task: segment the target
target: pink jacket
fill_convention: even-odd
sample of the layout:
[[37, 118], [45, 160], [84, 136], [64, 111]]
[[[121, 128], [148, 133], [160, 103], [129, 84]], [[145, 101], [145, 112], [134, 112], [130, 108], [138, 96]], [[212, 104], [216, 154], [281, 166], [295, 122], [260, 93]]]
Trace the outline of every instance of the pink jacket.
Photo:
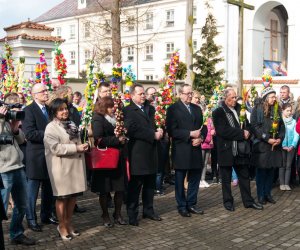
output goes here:
[[212, 149], [214, 147], [213, 142], [213, 135], [215, 135], [215, 129], [213, 125], [212, 118], [208, 118], [207, 121], [207, 135], [204, 141], [201, 145], [202, 149]]

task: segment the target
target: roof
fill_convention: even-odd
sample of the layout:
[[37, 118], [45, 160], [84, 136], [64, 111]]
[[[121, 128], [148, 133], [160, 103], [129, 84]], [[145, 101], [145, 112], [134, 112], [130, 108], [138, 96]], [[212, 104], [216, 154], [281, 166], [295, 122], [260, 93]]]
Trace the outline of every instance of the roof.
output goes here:
[[[34, 20], [36, 22], [41, 22], [59, 19], [70, 17], [79, 16], [88, 14], [97, 13], [103, 11], [103, 8], [107, 8], [109, 9], [111, 2], [111, 0], [87, 0], [86, 6], [87, 7], [82, 9], [78, 9], [78, 0], [64, 0], [64, 1], [54, 7], [45, 13], [41, 15]], [[122, 6], [125, 7], [144, 4], [149, 3], [161, 1], [163, 0], [123, 0], [122, 2]]]
[[[299, 80], [299, 79], [288, 80], [286, 79], [287, 80], [282, 79], [278, 80], [279, 79], [273, 79], [272, 82], [272, 84], [298, 84]], [[258, 80], [258, 79], [256, 80], [244, 80], [243, 83], [246, 84], [262, 84], [262, 80]]]
[[28, 40], [46, 41], [55, 42], [64, 42], [65, 40], [58, 37], [52, 36], [31, 36], [24, 33], [22, 34], [21, 34], [13, 36], [7, 36], [1, 39], [0, 38], [0, 42], [2, 42], [12, 40], [16, 40], [20, 38]]
[[4, 28], [5, 31], [9, 31], [19, 29], [23, 29], [25, 28], [30, 29], [45, 30], [49, 31], [53, 31], [54, 29], [45, 25], [36, 23], [37, 22], [28, 21], [26, 22], [22, 22], [18, 24], [14, 25]]

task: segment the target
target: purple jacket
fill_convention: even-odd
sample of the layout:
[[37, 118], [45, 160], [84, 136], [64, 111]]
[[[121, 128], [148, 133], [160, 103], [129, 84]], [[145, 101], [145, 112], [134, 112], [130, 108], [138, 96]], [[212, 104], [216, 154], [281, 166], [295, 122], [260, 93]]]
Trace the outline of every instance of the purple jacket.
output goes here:
[[206, 150], [207, 149], [212, 149], [214, 147], [213, 142], [213, 136], [215, 133], [215, 129], [213, 125], [212, 118], [208, 118], [207, 121], [207, 135], [204, 141], [201, 145], [202, 149]]

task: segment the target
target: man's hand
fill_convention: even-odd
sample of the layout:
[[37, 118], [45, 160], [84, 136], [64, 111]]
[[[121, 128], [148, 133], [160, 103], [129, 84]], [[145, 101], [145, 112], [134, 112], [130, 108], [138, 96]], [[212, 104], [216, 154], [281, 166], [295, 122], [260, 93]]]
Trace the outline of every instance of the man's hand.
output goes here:
[[201, 129], [197, 129], [199, 130], [190, 131], [190, 137], [193, 138], [199, 138], [200, 137]]
[[125, 136], [121, 136], [118, 138], [120, 143], [122, 144], [126, 144], [125, 143], [127, 139]]
[[195, 139], [192, 139], [192, 144], [195, 148], [196, 147], [201, 145], [201, 141], [203, 141], [199, 138]]
[[246, 130], [244, 130], [244, 138], [247, 140], [249, 138], [250, 134], [250, 132]]
[[0, 118], [4, 118], [7, 112], [7, 108], [5, 106], [1, 106], [0, 109]]
[[157, 131], [155, 133], [155, 140], [160, 140], [163, 136], [163, 130], [161, 129], [157, 129]]

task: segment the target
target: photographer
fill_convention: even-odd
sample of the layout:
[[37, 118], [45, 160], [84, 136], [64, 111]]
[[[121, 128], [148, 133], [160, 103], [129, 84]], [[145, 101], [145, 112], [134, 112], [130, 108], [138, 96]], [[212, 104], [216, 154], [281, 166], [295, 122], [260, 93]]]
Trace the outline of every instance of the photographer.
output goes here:
[[20, 121], [18, 118], [22, 118], [23, 111], [17, 108], [14, 108], [14, 104], [19, 104], [19, 96], [15, 93], [9, 93], [4, 98], [4, 102], [0, 107], [0, 171], [4, 187], [1, 191], [1, 193], [6, 213], [7, 213], [10, 192], [15, 205], [10, 225], [10, 236], [12, 243], [16, 244], [31, 245], [35, 245], [35, 240], [29, 238], [24, 235], [24, 230], [22, 223], [25, 214], [27, 202], [26, 187], [26, 178], [23, 161], [23, 154], [18, 145], [23, 143], [25, 139], [24, 133], [19, 129]]

